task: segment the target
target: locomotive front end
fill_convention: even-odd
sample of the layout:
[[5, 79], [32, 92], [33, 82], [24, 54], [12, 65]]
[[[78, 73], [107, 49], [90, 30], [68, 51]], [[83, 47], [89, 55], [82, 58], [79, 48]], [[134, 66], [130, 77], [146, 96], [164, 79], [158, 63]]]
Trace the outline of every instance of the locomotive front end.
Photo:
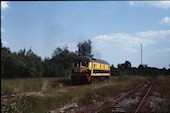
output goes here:
[[86, 81], [86, 82], [90, 81], [90, 75], [89, 64], [89, 60], [85, 58], [81, 57], [77, 58], [79, 59], [75, 59], [74, 63], [73, 61], [72, 70], [72, 74], [71, 78], [73, 82], [81, 82]]

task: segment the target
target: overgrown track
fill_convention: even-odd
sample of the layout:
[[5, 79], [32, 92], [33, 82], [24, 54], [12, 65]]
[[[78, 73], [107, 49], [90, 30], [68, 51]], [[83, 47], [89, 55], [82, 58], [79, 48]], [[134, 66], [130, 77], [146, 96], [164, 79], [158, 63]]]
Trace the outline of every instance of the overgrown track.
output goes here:
[[17, 96], [19, 95], [16, 93], [10, 93], [8, 94], [1, 94], [1, 106], [2, 106], [9, 100], [13, 99]]
[[116, 99], [112, 102], [102, 107], [96, 111], [94, 112], [97, 113], [103, 112], [108, 113], [106, 112], [110, 113], [113, 112], [111, 113], [130, 112], [136, 112], [134, 113], [140, 112], [140, 106], [141, 108], [143, 102], [149, 93], [154, 83], [154, 81], [147, 81], [147, 82], [139, 84], [138, 86], [132, 89], [126, 93]]
[[26, 96], [43, 96], [43, 94], [39, 91], [37, 92], [32, 92], [18, 93], [13, 93], [5, 94], [1, 94], [1, 104], [7, 100], [8, 100], [19, 97]]
[[1, 101], [5, 99], [15, 98], [14, 97], [18, 94], [16, 93], [11, 93], [7, 94], [1, 94]]
[[139, 104], [135, 111], [135, 113], [139, 112], [140, 108], [142, 105], [144, 101], [148, 95], [155, 81], [152, 81], [152, 84], [150, 86], [142, 99]]

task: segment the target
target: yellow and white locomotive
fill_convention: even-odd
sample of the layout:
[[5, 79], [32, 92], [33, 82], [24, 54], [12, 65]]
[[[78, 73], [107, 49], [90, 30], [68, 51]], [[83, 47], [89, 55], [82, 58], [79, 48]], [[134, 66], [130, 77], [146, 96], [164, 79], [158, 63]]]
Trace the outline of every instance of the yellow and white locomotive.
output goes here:
[[71, 78], [73, 82], [81, 81], [85, 81], [89, 82], [97, 79], [110, 78], [110, 67], [109, 63], [105, 61], [100, 59], [96, 59], [88, 56], [79, 56], [74, 60], [72, 68], [72, 73]]

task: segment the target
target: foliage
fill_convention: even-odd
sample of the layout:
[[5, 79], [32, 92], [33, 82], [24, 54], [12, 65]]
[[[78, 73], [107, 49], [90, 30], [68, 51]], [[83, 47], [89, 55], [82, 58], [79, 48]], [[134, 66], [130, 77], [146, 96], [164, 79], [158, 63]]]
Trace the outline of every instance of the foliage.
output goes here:
[[[58, 77], [69, 76], [71, 75], [71, 71], [72, 63], [77, 54], [80, 55], [93, 56], [92, 51], [92, 44], [90, 39], [88, 40], [83, 42], [79, 42], [77, 45], [78, 49], [78, 52], [70, 52], [67, 46], [62, 48], [58, 47], [55, 49], [51, 56], [51, 58], [47, 57], [46, 58], [42, 60], [42, 58], [35, 53], [33, 52], [31, 48], [28, 50], [24, 49], [17, 52], [11, 52], [10, 48], [1, 46], [1, 78], [18, 78], [39, 77]], [[129, 75], [140, 75], [144, 76], [151, 75], [157, 76], [158, 75], [170, 75], [170, 67], [169, 69], [163, 68], [161, 69], [153, 67], [149, 67], [146, 65], [139, 65], [139, 67], [132, 67], [130, 61], [125, 61], [125, 63], [119, 64], [118, 65], [116, 69], [112, 64], [110, 71], [112, 76]]]
[[131, 63], [128, 61], [124, 61], [126, 62], [122, 64], [118, 64], [118, 68], [122, 70], [126, 70], [131, 68]]
[[90, 44], [92, 44], [90, 39], [87, 41], [81, 42], [77, 44], [78, 50], [78, 55], [88, 56], [92, 56], [90, 57], [94, 56], [92, 54], [92, 45]]
[[62, 49], [58, 47], [58, 48], [55, 49], [51, 59], [47, 58], [46, 59], [45, 57], [44, 64], [45, 71], [44, 76], [48, 77], [46, 76], [68, 76], [72, 73], [71, 72], [72, 63], [76, 55], [75, 53], [69, 51], [68, 48], [69, 47], [65, 47]]
[[21, 50], [17, 53], [18, 52], [14, 52], [12, 53], [9, 48], [5, 47], [2, 47], [1, 50], [1, 68], [1, 72], [2, 78], [6, 78], [27, 77], [37, 77], [42, 76], [44, 70], [43, 65], [41, 59], [41, 57], [37, 56], [30, 48], [27, 52], [25, 49]]
[[68, 47], [64, 47], [63, 49], [59, 48], [59, 47], [55, 49], [53, 55], [52, 53], [52, 58], [46, 58], [43, 60], [37, 55], [33, 52], [31, 48], [27, 51], [26, 50], [26, 49], [21, 50], [18, 52], [11, 52], [9, 48], [5, 47], [1, 47], [1, 70], [1, 78], [12, 78], [35, 77], [40, 77], [59, 76], [69, 76], [71, 73], [71, 69], [72, 63], [76, 55], [74, 52], [70, 52], [68, 49]]
[[[37, 78], [24, 79], [26, 78], [18, 79], [9, 79], [11, 80], [6, 79], [2, 79], [2, 87], [4, 87], [4, 84], [10, 88], [11, 89], [13, 89], [19, 86], [23, 87], [21, 91], [28, 95], [18, 96], [11, 101], [6, 102], [2, 104], [1, 112], [4, 113], [16, 112], [18, 113], [22, 112], [27, 113], [27, 112], [36, 113], [46, 113], [58, 107], [65, 105], [69, 103], [78, 103], [78, 105], [82, 105], [96, 102], [103, 98], [111, 96], [118, 94], [124, 90], [129, 89], [135, 86], [141, 82], [142, 81], [146, 80], [146, 78], [138, 77], [136, 75], [135, 79], [134, 77], [129, 77], [126, 79], [122, 79], [122, 77], [114, 77], [108, 81], [98, 82], [91, 84], [85, 85], [85, 84], [78, 87], [76, 86], [70, 86], [65, 85], [69, 79], [67, 78], [39, 78], [41, 79]], [[38, 92], [36, 92], [39, 87], [40, 91], [46, 82], [48, 88]], [[33, 89], [30, 90], [26, 90], [29, 89], [25, 86], [28, 85]], [[30, 95], [28, 94], [33, 93], [31, 92], [35, 92], [34, 94]], [[63, 83], [63, 86], [59, 85]], [[42, 95], [37, 95], [40, 93]], [[15, 85], [10, 85], [10, 84], [14, 84]], [[13, 93], [15, 92], [10, 92]]]
[[161, 69], [153, 67], [150, 67], [146, 65], [139, 65], [138, 68], [134, 67], [131, 67], [131, 62], [129, 61], [125, 61], [125, 63], [120, 64], [119, 63], [117, 67], [119, 68], [116, 68], [112, 65], [110, 69], [112, 77], [113, 76], [118, 76], [122, 75], [120, 76], [124, 75], [122, 76], [131, 75], [137, 75], [146, 76], [150, 75], [154, 76], [163, 75], [170, 75], [170, 68], [168, 69], [165, 68], [165, 67]]

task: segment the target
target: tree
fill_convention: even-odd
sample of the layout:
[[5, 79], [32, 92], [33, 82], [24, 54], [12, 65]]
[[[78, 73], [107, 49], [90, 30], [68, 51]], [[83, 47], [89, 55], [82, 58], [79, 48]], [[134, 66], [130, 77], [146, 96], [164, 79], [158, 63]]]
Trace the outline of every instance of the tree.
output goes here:
[[11, 77], [10, 76], [11, 72], [10, 74], [12, 67], [12, 63], [13, 65], [11, 58], [12, 60], [12, 54], [9, 48], [5, 47], [2, 47], [1, 45], [1, 74], [2, 76], [0, 77], [5, 78]]
[[50, 58], [45, 58], [44, 63], [45, 72], [45, 76], [67, 76], [71, 74], [71, 69], [73, 60], [75, 57], [77, 55], [73, 52], [71, 52], [69, 51], [67, 46], [63, 48], [61, 48], [59, 47], [55, 49], [52, 55], [52, 56], [51, 60]]
[[80, 42], [77, 44], [78, 50], [78, 55], [89, 56], [93, 57], [91, 56], [93, 56], [92, 53], [92, 43], [90, 39], [88, 41]]
[[125, 61], [124, 66], [125, 64], [125, 69], [130, 69], [131, 67], [131, 63], [129, 61]]
[[28, 77], [37, 77], [42, 76], [44, 70], [42, 62], [41, 57], [37, 56], [30, 48], [27, 52], [26, 49], [21, 50], [17, 53], [18, 52], [11, 52], [9, 48], [3, 47], [1, 49], [1, 67], [1, 72], [2, 78], [11, 78]]
[[129, 61], [125, 61], [125, 63], [119, 64], [118, 63], [118, 68], [122, 70], [126, 70], [131, 68], [131, 63]]
[[26, 67], [28, 72], [28, 76], [29, 75], [32, 77], [37, 77], [42, 76], [44, 70], [42, 62], [41, 57], [40, 57], [34, 53], [31, 49], [31, 47], [26, 53], [25, 58], [25, 62], [27, 67]]

